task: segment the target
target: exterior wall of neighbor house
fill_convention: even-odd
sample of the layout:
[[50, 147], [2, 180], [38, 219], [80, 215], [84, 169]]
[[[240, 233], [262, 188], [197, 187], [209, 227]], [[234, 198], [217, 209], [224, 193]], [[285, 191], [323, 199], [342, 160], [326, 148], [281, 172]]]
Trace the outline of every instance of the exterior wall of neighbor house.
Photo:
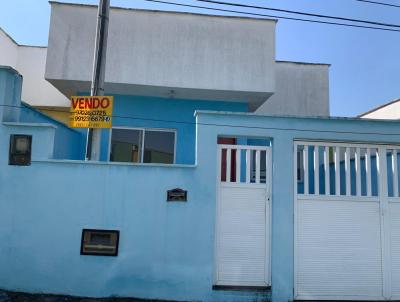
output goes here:
[[39, 110], [43, 113], [55, 119], [56, 120], [61, 122], [65, 124], [65, 125], [69, 125], [70, 113], [70, 105], [67, 107], [53, 107], [49, 105], [50, 106], [36, 106], [35, 108]]
[[5, 66], [9, 66], [13, 68], [16, 68], [17, 64], [18, 51], [18, 47], [16, 43], [14, 42], [10, 36], [8, 36], [0, 27], [0, 54], [1, 52], [0, 61], [0, 65]]
[[47, 47], [18, 46], [18, 61], [16, 69], [21, 73], [24, 78], [24, 88], [22, 91], [22, 100], [33, 106], [44, 106], [48, 105], [55, 106], [65, 106], [69, 107], [70, 101], [44, 78]]
[[276, 88], [275, 92], [255, 113], [273, 115], [308, 116], [314, 117], [318, 116], [325, 117], [329, 116], [329, 65], [325, 64], [316, 64], [289, 62], [277, 61], [276, 66]]
[[[73, 159], [78, 160], [84, 158], [85, 138], [85, 131], [75, 130], [69, 128], [63, 124], [40, 112], [25, 103], [21, 102], [22, 77], [16, 70], [9, 67], [0, 67], [0, 123], [6, 123], [6, 129], [12, 129], [18, 132], [27, 130], [31, 133], [31, 129], [35, 129], [47, 137], [43, 142], [50, 151], [44, 153], [40, 152], [40, 158], [44, 158]], [[36, 146], [39, 142], [35, 142], [34, 149]], [[3, 147], [8, 148], [8, 143]], [[39, 147], [41, 150], [43, 147]]]
[[[195, 119], [194, 114], [196, 110], [212, 110], [242, 112], [248, 112], [248, 107], [247, 103], [243, 103], [214, 101], [200, 101], [137, 96], [115, 95], [114, 98], [113, 123], [113, 127], [141, 128], [166, 129], [171, 129], [176, 131], [176, 164], [194, 164], [195, 160]], [[102, 137], [101, 160], [105, 161], [109, 160], [109, 155], [110, 131], [104, 128]]]
[[86, 135], [86, 129], [79, 129], [75, 130], [66, 126], [62, 123], [48, 116], [28, 105], [22, 102], [22, 107], [20, 113], [20, 122], [25, 123], [46, 123], [54, 126], [54, 141], [53, 158], [60, 159], [66, 159], [83, 160], [85, 155]]
[[24, 85], [22, 91], [22, 99], [29, 104], [33, 106], [41, 106], [45, 105], [50, 106], [69, 106], [69, 100], [63, 95], [53, 86], [48, 82], [44, 78], [46, 60], [47, 48], [43, 47], [27, 46], [19, 45], [0, 28], [0, 65], [9, 66], [17, 70], [24, 77]]
[[400, 119], [400, 100], [398, 100], [377, 108], [359, 116], [362, 118], [379, 119]]

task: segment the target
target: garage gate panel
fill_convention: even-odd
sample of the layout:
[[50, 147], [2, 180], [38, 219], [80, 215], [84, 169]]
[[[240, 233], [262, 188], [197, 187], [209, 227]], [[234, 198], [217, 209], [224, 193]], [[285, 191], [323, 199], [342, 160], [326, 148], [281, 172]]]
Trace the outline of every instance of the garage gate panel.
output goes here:
[[295, 300], [398, 300], [400, 296], [400, 232], [399, 159], [400, 152], [398, 146], [325, 142], [295, 142], [295, 235]]
[[391, 279], [392, 299], [400, 300], [400, 199], [395, 200], [393, 199], [389, 204], [390, 226], [390, 243], [391, 265]]
[[297, 233], [298, 251], [297, 289], [299, 296], [335, 296], [339, 293], [343, 296], [365, 296], [377, 298], [382, 296], [381, 245], [379, 213], [379, 202], [369, 202], [327, 201], [304, 199], [298, 204], [298, 229]]

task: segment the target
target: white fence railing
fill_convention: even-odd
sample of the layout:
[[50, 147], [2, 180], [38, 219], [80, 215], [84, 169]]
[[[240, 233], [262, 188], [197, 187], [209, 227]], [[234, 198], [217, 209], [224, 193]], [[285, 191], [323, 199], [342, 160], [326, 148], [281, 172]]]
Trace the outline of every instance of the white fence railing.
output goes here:
[[330, 143], [320, 142], [295, 142], [295, 155], [297, 171], [296, 181], [298, 194], [305, 194], [339, 196], [355, 196], [359, 197], [364, 196], [370, 197], [379, 195], [385, 193], [390, 197], [399, 197], [399, 166], [400, 146], [373, 145], [365, 144]]
[[218, 178], [221, 183], [252, 184], [264, 184], [270, 181], [272, 164], [271, 151], [271, 147], [265, 146], [232, 145], [224, 145], [220, 144], [218, 147], [218, 166], [219, 173]]

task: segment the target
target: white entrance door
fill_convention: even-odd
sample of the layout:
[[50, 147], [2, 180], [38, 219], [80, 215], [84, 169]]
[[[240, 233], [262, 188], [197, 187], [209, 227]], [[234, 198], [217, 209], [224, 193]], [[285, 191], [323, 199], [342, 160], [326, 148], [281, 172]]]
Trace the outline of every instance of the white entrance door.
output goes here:
[[295, 247], [295, 300], [381, 300], [400, 299], [400, 206], [398, 173], [399, 171], [397, 150], [400, 148], [395, 146], [368, 145], [336, 143], [296, 142], [295, 147], [295, 176]]
[[242, 146], [234, 145], [218, 145], [218, 171], [216, 229], [216, 249], [215, 284], [226, 286], [268, 286], [270, 282], [270, 218], [271, 166], [271, 147]]

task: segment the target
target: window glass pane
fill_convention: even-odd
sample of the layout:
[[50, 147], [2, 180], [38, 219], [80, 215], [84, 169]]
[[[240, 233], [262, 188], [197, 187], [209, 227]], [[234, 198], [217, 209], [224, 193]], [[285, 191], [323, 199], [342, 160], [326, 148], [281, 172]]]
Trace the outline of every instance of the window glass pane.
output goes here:
[[145, 130], [144, 155], [144, 163], [161, 163], [170, 164], [174, 163], [174, 152], [175, 136], [175, 132], [159, 131], [153, 131]]
[[142, 136], [143, 130], [123, 129], [112, 129], [111, 148], [110, 161], [123, 162], [141, 162], [141, 148]]

